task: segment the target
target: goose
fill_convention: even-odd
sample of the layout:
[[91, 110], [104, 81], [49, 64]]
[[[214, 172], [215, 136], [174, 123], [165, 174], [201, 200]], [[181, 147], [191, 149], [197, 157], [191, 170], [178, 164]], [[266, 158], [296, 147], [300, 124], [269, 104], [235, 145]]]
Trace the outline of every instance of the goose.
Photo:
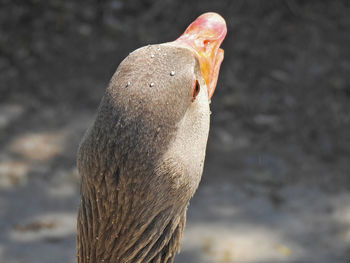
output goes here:
[[225, 21], [218, 13], [205, 13], [192, 22], [181, 36], [173, 42], [144, 46], [131, 53], [120, 63], [109, 84], [101, 101], [95, 121], [85, 134], [78, 149], [77, 166], [81, 177], [80, 200], [77, 223], [77, 262], [82, 263], [131, 263], [146, 262], [171, 263], [180, 249], [180, 242], [186, 222], [186, 211], [190, 200], [197, 188], [202, 175], [209, 129], [210, 115], [209, 103], [216, 86], [220, 68], [224, 53], [220, 46], [225, 37], [227, 30]]

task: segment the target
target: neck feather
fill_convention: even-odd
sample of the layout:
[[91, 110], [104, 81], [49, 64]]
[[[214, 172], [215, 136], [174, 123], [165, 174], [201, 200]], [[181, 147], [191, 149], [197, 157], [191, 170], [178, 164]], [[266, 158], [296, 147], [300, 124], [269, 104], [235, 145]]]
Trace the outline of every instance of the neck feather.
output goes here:
[[180, 241], [185, 223], [186, 207], [176, 207], [168, 202], [162, 204], [154, 201], [153, 197], [158, 193], [148, 193], [148, 197], [143, 194], [146, 189], [142, 183], [138, 184], [133, 180], [128, 180], [129, 176], [124, 176], [120, 174], [101, 174], [94, 178], [93, 182], [89, 181], [89, 177], [82, 177], [82, 194], [78, 218], [78, 263], [117, 262], [173, 262], [174, 257], [180, 246]]

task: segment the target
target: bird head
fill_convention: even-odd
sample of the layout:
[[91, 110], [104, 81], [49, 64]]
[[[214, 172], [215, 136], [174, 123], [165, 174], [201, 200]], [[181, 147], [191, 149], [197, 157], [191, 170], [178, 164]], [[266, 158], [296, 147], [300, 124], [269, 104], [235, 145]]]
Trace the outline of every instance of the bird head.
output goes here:
[[[155, 156], [155, 153], [163, 154], [167, 151], [181, 160], [177, 162], [189, 169], [195, 170], [197, 174], [201, 174], [203, 165], [206, 145], [209, 129], [209, 103], [215, 89], [224, 52], [220, 46], [227, 32], [225, 20], [219, 15], [215, 13], [205, 13], [196, 19], [177, 40], [162, 44], [150, 45], [137, 49], [122, 61], [112, 79], [108, 88], [100, 110], [110, 112], [99, 114], [110, 117], [115, 132], [107, 132], [108, 136], [115, 134], [117, 143], [116, 147], [122, 157], [134, 153], [138, 156]], [[112, 109], [103, 109], [107, 105]], [[134, 156], [131, 160], [138, 158]]]

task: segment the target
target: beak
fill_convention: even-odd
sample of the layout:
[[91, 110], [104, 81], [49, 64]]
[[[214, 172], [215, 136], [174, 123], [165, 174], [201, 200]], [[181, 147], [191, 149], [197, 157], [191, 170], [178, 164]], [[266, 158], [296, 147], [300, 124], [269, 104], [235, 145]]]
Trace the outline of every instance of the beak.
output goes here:
[[220, 67], [224, 57], [224, 51], [220, 47], [227, 33], [226, 21], [217, 13], [205, 13], [198, 17], [195, 21], [191, 23], [182, 35], [178, 39], [173, 42], [173, 44], [191, 49], [199, 61], [202, 74], [208, 89], [209, 98], [211, 98], [215, 90], [218, 78]]

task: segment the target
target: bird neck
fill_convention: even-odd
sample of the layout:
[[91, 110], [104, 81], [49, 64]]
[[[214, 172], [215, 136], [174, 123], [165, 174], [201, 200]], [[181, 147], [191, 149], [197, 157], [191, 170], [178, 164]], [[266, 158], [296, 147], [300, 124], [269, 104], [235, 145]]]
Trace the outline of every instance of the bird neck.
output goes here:
[[139, 178], [149, 177], [149, 174], [141, 174], [133, 175], [116, 167], [112, 172], [100, 172], [94, 176], [82, 174], [81, 197], [78, 219], [78, 230], [77, 247], [78, 263], [117, 262], [173, 262], [174, 257], [180, 246], [180, 241], [185, 224], [186, 212], [186, 206], [179, 207], [172, 204], [164, 198], [166, 194], [152, 189]]
[[107, 93], [102, 102], [95, 122], [85, 135], [80, 145], [78, 153], [78, 168], [81, 179], [81, 199], [78, 217], [78, 226], [77, 249], [78, 263], [109, 263], [164, 262], [171, 263], [180, 247], [180, 241], [185, 224], [186, 210], [190, 198], [194, 191], [193, 183], [188, 182], [193, 178], [182, 176], [188, 174], [180, 162], [172, 161], [170, 157], [164, 157], [168, 145], [175, 133], [176, 125], [166, 125], [161, 122], [165, 120], [150, 121], [145, 113], [142, 117], [130, 117], [125, 113], [125, 109], [112, 100], [112, 96]]

